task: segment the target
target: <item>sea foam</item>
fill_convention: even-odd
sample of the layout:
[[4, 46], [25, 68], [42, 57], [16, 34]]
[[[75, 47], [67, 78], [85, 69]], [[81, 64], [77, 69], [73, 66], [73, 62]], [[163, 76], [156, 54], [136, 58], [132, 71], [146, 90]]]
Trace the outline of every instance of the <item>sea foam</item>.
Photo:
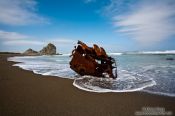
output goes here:
[[132, 73], [121, 70], [118, 71], [118, 73], [119, 77], [116, 79], [106, 78], [102, 78], [90, 76], [84, 76], [80, 78], [75, 79], [73, 85], [78, 88], [86, 91], [93, 92], [97, 92], [101, 93], [108, 92], [130, 92], [142, 90], [147, 87], [150, 87], [157, 84], [156, 83], [152, 78], [145, 77], [141, 75], [137, 75]]

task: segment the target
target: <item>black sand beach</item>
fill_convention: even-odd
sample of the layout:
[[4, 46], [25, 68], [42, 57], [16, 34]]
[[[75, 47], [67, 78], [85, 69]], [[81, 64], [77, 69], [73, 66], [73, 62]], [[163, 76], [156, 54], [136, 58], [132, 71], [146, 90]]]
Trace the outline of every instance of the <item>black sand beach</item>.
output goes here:
[[150, 108], [165, 108], [165, 111], [171, 111], [173, 116], [175, 112], [175, 98], [171, 97], [156, 95], [141, 92], [121, 93], [94, 93], [83, 91], [78, 89], [72, 85], [73, 80], [65, 79], [56, 77], [39, 75], [32, 72], [23, 70], [17, 67], [12, 66], [15, 62], [8, 62], [6, 57], [15, 56], [11, 54], [2, 54], [0, 57], [0, 116], [35, 116], [33, 115], [40, 116], [134, 116], [136, 111], [141, 111], [141, 109], [145, 107]]

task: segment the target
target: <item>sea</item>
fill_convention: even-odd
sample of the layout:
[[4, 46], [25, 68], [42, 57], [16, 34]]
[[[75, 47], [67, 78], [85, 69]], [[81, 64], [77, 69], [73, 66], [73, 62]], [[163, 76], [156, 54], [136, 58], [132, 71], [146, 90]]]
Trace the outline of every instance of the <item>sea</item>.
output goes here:
[[103, 78], [99, 78], [87, 75], [81, 76], [76, 73], [70, 69], [69, 63], [71, 59], [68, 54], [48, 56], [17, 56], [8, 58], [8, 61], [18, 62], [12, 66], [17, 66], [25, 70], [32, 71], [37, 74], [54, 76], [58, 78], [72, 79], [73, 81], [72, 85], [82, 90], [90, 92], [104, 93], [107, 92], [132, 92], [136, 91], [147, 92], [153, 94], [157, 94], [166, 96], [175, 97], [175, 50], [171, 51], [138, 52], [112, 53], [107, 54], [115, 59], [117, 64], [117, 73], [118, 75], [117, 79]]

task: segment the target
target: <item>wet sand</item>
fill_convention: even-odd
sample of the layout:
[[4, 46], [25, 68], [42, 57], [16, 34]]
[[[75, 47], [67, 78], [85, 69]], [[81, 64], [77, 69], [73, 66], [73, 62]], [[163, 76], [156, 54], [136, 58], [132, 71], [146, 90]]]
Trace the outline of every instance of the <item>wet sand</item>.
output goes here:
[[140, 111], [144, 107], [163, 108], [167, 111], [171, 111], [175, 116], [175, 97], [170, 97], [150, 94], [141, 92], [119, 93], [93, 93], [80, 90], [72, 85], [73, 80], [60, 78], [51, 76], [44, 76], [36, 74], [30, 71], [26, 71], [21, 69], [17, 67], [12, 66], [15, 62], [8, 62], [6, 58], [14, 55], [7, 54], [5, 55], [1, 54], [0, 57], [0, 116], [35, 116], [33, 115], [40, 116], [134, 116], [136, 111]]

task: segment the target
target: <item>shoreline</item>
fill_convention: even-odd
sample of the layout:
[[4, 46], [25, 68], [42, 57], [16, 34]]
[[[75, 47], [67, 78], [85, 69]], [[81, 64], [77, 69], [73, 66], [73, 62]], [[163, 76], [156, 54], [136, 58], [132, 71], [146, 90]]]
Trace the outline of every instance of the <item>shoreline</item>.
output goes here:
[[16, 55], [0, 55], [0, 93], [0, 115], [3, 116], [9, 115], [16, 116], [34, 115], [35, 114], [40, 115], [44, 115], [49, 116], [47, 115], [76, 116], [83, 116], [81, 115], [88, 116], [94, 115], [105, 116], [109, 115], [111, 116], [122, 115], [120, 116], [134, 115], [135, 111], [140, 111], [144, 107], [163, 107], [167, 111], [171, 111], [175, 114], [175, 107], [174, 109], [175, 102], [175, 98], [167, 96], [161, 96], [156, 94], [152, 94], [144, 92], [115, 93], [110, 92], [108, 93], [97, 93], [84, 91], [77, 88], [73, 86], [73, 80], [69, 79], [61, 78], [57, 78], [53, 76], [46, 76], [38, 74], [35, 74], [31, 71], [24, 70], [16, 66], [11, 66], [17, 62], [7, 61], [7, 57], [11, 57]]
[[[109, 92], [113, 93], [117, 93], [130, 92], [144, 92], [149, 94], [158, 95], [162, 96], [175, 97], [175, 94], [168, 93], [156, 92], [151, 91], [147, 90], [144, 90], [144, 88], [150, 87], [155, 85], [157, 83], [155, 82], [151, 85], [150, 85], [136, 89], [132, 90], [120, 91], [119, 89], [119, 91], [107, 89], [103, 91], [97, 91], [89, 90], [78, 85], [76, 85], [73, 81], [73, 86], [84, 91], [90, 92], [101, 93], [109, 93]], [[13, 66], [16, 65], [15, 67], [17, 67], [21, 69], [33, 72], [34, 74], [38, 74], [44, 76], [52, 76], [58, 78], [70, 79], [73, 80], [71, 79], [75, 80], [72, 78], [62, 77], [50, 75], [43, 75], [42, 73], [38, 73], [35, 71], [28, 70], [22, 67], [19, 67], [21, 66], [17, 64], [22, 63], [24, 63], [19, 61], [9, 60], [7, 58], [7, 61], [13, 62]], [[24, 56], [26, 57], [28, 56], [22, 55], [20, 56]], [[8, 57], [11, 58], [13, 57]]]

